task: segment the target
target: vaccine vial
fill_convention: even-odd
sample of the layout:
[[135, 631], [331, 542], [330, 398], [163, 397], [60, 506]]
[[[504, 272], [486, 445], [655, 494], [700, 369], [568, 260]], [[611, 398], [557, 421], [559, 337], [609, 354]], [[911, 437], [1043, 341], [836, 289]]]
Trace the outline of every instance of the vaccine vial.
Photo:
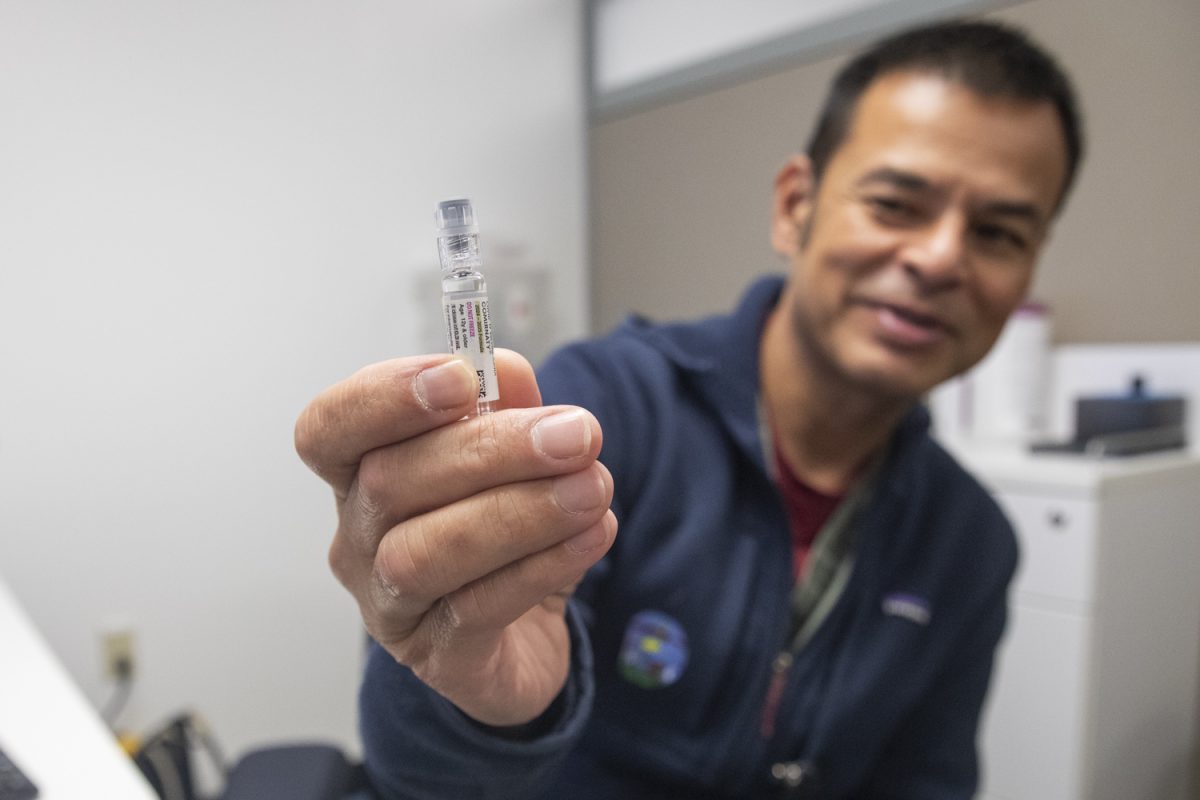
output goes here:
[[478, 414], [490, 413], [499, 399], [493, 348], [493, 338], [485, 280], [480, 268], [482, 264], [479, 251], [478, 226], [470, 199], [461, 198], [440, 202], [435, 213], [439, 258], [442, 275], [442, 304], [449, 352], [463, 356], [472, 364], [478, 378], [479, 388], [477, 407]]

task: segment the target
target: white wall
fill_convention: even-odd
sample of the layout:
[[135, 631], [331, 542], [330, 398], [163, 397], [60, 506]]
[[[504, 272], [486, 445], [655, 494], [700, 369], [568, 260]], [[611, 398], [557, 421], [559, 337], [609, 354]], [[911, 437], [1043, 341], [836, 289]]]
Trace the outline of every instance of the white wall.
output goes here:
[[436, 296], [413, 298], [414, 275], [436, 263], [431, 214], [436, 201], [462, 193], [473, 196], [487, 237], [525, 243], [531, 257], [555, 265], [554, 303], [564, 337], [585, 331], [583, 90], [579, 4], [546, 0], [440, 3], [120, 0], [93, 4], [44, 0], [0, 3], [0, 571], [93, 702], [100, 706], [110, 690], [100, 677], [98, 630], [115, 620], [135, 627], [140, 667], [137, 689], [123, 722], [142, 731], [185, 706], [201, 710], [228, 752], [288, 737], [318, 736], [354, 747], [355, 692], [362, 636], [354, 606], [328, 573], [324, 557], [335, 519], [327, 489], [303, 468], [292, 450], [293, 419], [313, 394], [366, 363], [412, 351], [422, 315], [439, 313]]
[[882, 5], [888, 0], [807, 0], [803, 4], [790, 0], [755, 0], [733, 4], [716, 0], [595, 0], [594, 82], [597, 93], [612, 92], [712, 58], [759, 45], [795, 30], [818, 25], [863, 9]]
[[991, 9], [1017, 0], [746, 0], [734, 4], [724, 0], [594, 0], [590, 3], [592, 119], [604, 119], [622, 116], [782, 68], [819, 53], [839, 52], [849, 43], [862, 41], [924, 20]]

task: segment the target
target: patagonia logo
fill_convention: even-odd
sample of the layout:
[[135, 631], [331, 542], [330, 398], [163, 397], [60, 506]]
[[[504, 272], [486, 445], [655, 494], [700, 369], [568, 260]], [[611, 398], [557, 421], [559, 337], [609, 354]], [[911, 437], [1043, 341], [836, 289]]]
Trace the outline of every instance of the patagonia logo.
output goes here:
[[904, 593], [893, 593], [884, 597], [882, 604], [882, 610], [884, 614], [906, 619], [918, 625], [927, 626], [931, 618], [931, 611], [929, 603], [926, 599], [912, 594]]
[[619, 655], [619, 672], [627, 680], [643, 689], [654, 689], [668, 686], [676, 682], [684, 672], [689, 658], [687, 635], [681, 625], [671, 617], [658, 611], [646, 610], [633, 615], [626, 629]]

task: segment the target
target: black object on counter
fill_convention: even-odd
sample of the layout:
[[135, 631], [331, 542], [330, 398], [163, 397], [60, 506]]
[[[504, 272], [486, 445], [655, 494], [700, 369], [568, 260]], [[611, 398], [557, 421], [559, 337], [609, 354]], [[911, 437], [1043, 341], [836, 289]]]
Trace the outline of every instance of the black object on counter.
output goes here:
[[1083, 397], [1076, 400], [1076, 433], [1068, 442], [1045, 442], [1032, 444], [1033, 452], [1082, 453], [1099, 457], [1130, 455], [1185, 447], [1187, 443], [1185, 430], [1186, 402], [1184, 396], [1174, 395], [1155, 396], [1147, 393], [1144, 378], [1135, 376], [1126, 395]]

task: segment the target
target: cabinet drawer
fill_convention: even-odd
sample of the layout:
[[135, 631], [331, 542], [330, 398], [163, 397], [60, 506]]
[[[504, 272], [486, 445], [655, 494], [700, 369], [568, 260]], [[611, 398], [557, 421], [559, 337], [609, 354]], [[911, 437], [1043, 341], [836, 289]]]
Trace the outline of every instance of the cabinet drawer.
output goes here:
[[1095, 503], [1087, 500], [1058, 498], [1044, 495], [1026, 495], [1002, 492], [996, 497], [1014, 525], [1021, 550], [1021, 561], [1015, 581], [1015, 589], [1018, 594], [1033, 594], [1086, 603], [1092, 602], [1096, 542]]

